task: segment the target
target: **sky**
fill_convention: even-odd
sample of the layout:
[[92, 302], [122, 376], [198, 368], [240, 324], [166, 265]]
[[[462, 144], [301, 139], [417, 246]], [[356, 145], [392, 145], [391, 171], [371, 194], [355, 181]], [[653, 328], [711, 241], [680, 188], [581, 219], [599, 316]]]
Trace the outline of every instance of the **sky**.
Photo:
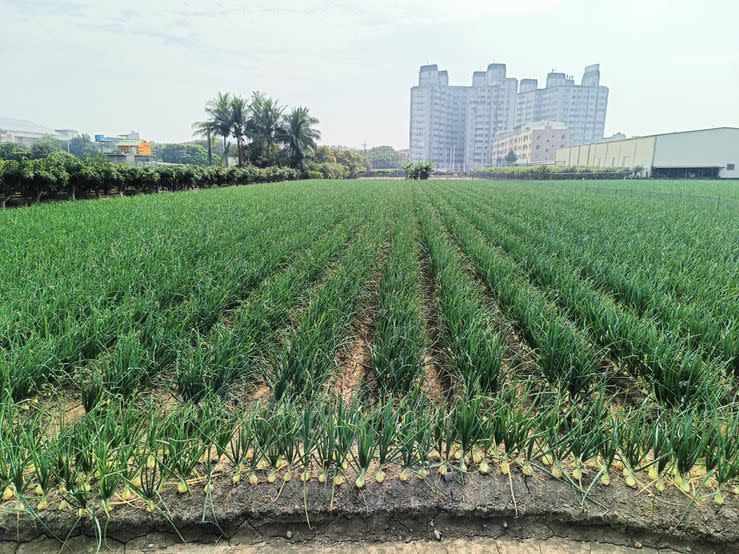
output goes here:
[[357, 147], [389, 144], [399, 149], [408, 147], [410, 87], [417, 83], [419, 65], [434, 63], [449, 71], [450, 84], [468, 85], [474, 70], [484, 70], [490, 62], [506, 63], [509, 77], [538, 79], [541, 84], [552, 69], [574, 75], [578, 83], [586, 64], [601, 63], [601, 82], [610, 89], [605, 135], [623, 131], [629, 136], [717, 126], [739, 126], [739, 3], [734, 0], [408, 0], [404, 1], [216, 0], [124, 0], [117, 2], [94, 0], [0, 0], [0, 116], [31, 120], [52, 128], [72, 128], [92, 134], [115, 134], [136, 130], [144, 138], [163, 143], [192, 140], [191, 123], [203, 118], [203, 105], [220, 90], [247, 95], [261, 90], [289, 106], [306, 105], [319, 120], [324, 143]]

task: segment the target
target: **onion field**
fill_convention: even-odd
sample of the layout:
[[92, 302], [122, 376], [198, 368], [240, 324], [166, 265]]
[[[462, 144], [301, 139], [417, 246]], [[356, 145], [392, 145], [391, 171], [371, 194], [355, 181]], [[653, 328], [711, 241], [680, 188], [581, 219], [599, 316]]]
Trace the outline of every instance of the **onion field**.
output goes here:
[[739, 184], [711, 182], [533, 182], [360, 180], [356, 181], [306, 181], [36, 206], [0, 212], [0, 510], [38, 521], [60, 511], [74, 522], [95, 521], [101, 528], [123, 508], [167, 514], [171, 503], [226, 487], [268, 487], [275, 496], [291, 479], [313, 487], [371, 489], [389, 481], [460, 479], [474, 473], [507, 480], [511, 474], [565, 481], [582, 495], [620, 480], [637, 495], [661, 496], [667, 487], [718, 509], [739, 499]]

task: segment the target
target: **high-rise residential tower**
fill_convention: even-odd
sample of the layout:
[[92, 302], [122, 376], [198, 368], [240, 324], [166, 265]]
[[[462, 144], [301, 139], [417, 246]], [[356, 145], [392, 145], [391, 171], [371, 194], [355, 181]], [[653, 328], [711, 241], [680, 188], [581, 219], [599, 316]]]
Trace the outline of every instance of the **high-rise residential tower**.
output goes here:
[[486, 71], [474, 71], [471, 86], [449, 86], [447, 71], [438, 71], [437, 65], [422, 65], [419, 72], [419, 84], [411, 88], [410, 143], [410, 160], [432, 160], [439, 169], [468, 171], [477, 168], [493, 165], [492, 144], [496, 136], [519, 126], [543, 120], [563, 122], [570, 130], [573, 145], [595, 142], [603, 137], [609, 88], [600, 85], [600, 73], [598, 64], [586, 67], [581, 83], [576, 85], [573, 78], [562, 73], [551, 72], [547, 77], [545, 88], [539, 88], [536, 79], [518, 79], [506, 77], [506, 64], [490, 64]]

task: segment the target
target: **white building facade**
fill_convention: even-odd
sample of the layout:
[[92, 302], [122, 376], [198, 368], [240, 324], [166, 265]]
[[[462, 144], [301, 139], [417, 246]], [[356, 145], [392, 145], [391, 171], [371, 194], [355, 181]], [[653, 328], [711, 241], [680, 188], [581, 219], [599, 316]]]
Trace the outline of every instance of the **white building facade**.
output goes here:
[[[571, 129], [560, 122], [543, 121], [520, 125], [513, 130], [500, 133], [494, 140], [492, 146], [492, 161], [494, 166], [515, 164], [524, 165], [552, 164], [555, 160], [556, 153], [559, 149], [571, 146]], [[511, 151], [515, 156], [515, 161], [505, 160]]]
[[449, 86], [447, 71], [440, 71], [436, 65], [421, 66], [419, 73], [419, 84], [411, 88], [410, 131], [410, 161], [425, 160], [433, 161], [440, 170], [468, 171], [493, 165], [492, 145], [497, 135], [529, 123], [545, 120], [562, 122], [571, 129], [572, 144], [581, 144], [600, 140], [603, 136], [608, 96], [608, 88], [600, 85], [599, 65], [587, 66], [580, 85], [576, 85], [573, 78], [561, 73], [550, 73], [545, 88], [539, 88], [536, 79], [517, 80], [506, 76], [506, 64], [490, 64], [486, 71], [474, 72], [471, 86]]
[[642, 168], [641, 176], [659, 178], [706, 178], [739, 179], [739, 128], [719, 127], [715, 128], [677, 132], [629, 138], [559, 149], [556, 154], [555, 165], [572, 166]]
[[0, 117], [0, 142], [9, 142], [28, 146], [32, 145], [41, 138], [48, 137], [64, 141], [67, 137], [56, 131], [30, 121], [17, 119]]

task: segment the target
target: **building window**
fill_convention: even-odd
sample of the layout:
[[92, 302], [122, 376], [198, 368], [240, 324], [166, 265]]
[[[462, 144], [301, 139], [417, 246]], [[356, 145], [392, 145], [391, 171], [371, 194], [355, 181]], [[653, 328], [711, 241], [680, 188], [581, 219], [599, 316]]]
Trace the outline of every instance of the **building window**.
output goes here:
[[733, 163], [729, 163], [731, 164], [727, 164], [726, 169], [730, 171], [736, 170], [735, 169], [735, 164]]

